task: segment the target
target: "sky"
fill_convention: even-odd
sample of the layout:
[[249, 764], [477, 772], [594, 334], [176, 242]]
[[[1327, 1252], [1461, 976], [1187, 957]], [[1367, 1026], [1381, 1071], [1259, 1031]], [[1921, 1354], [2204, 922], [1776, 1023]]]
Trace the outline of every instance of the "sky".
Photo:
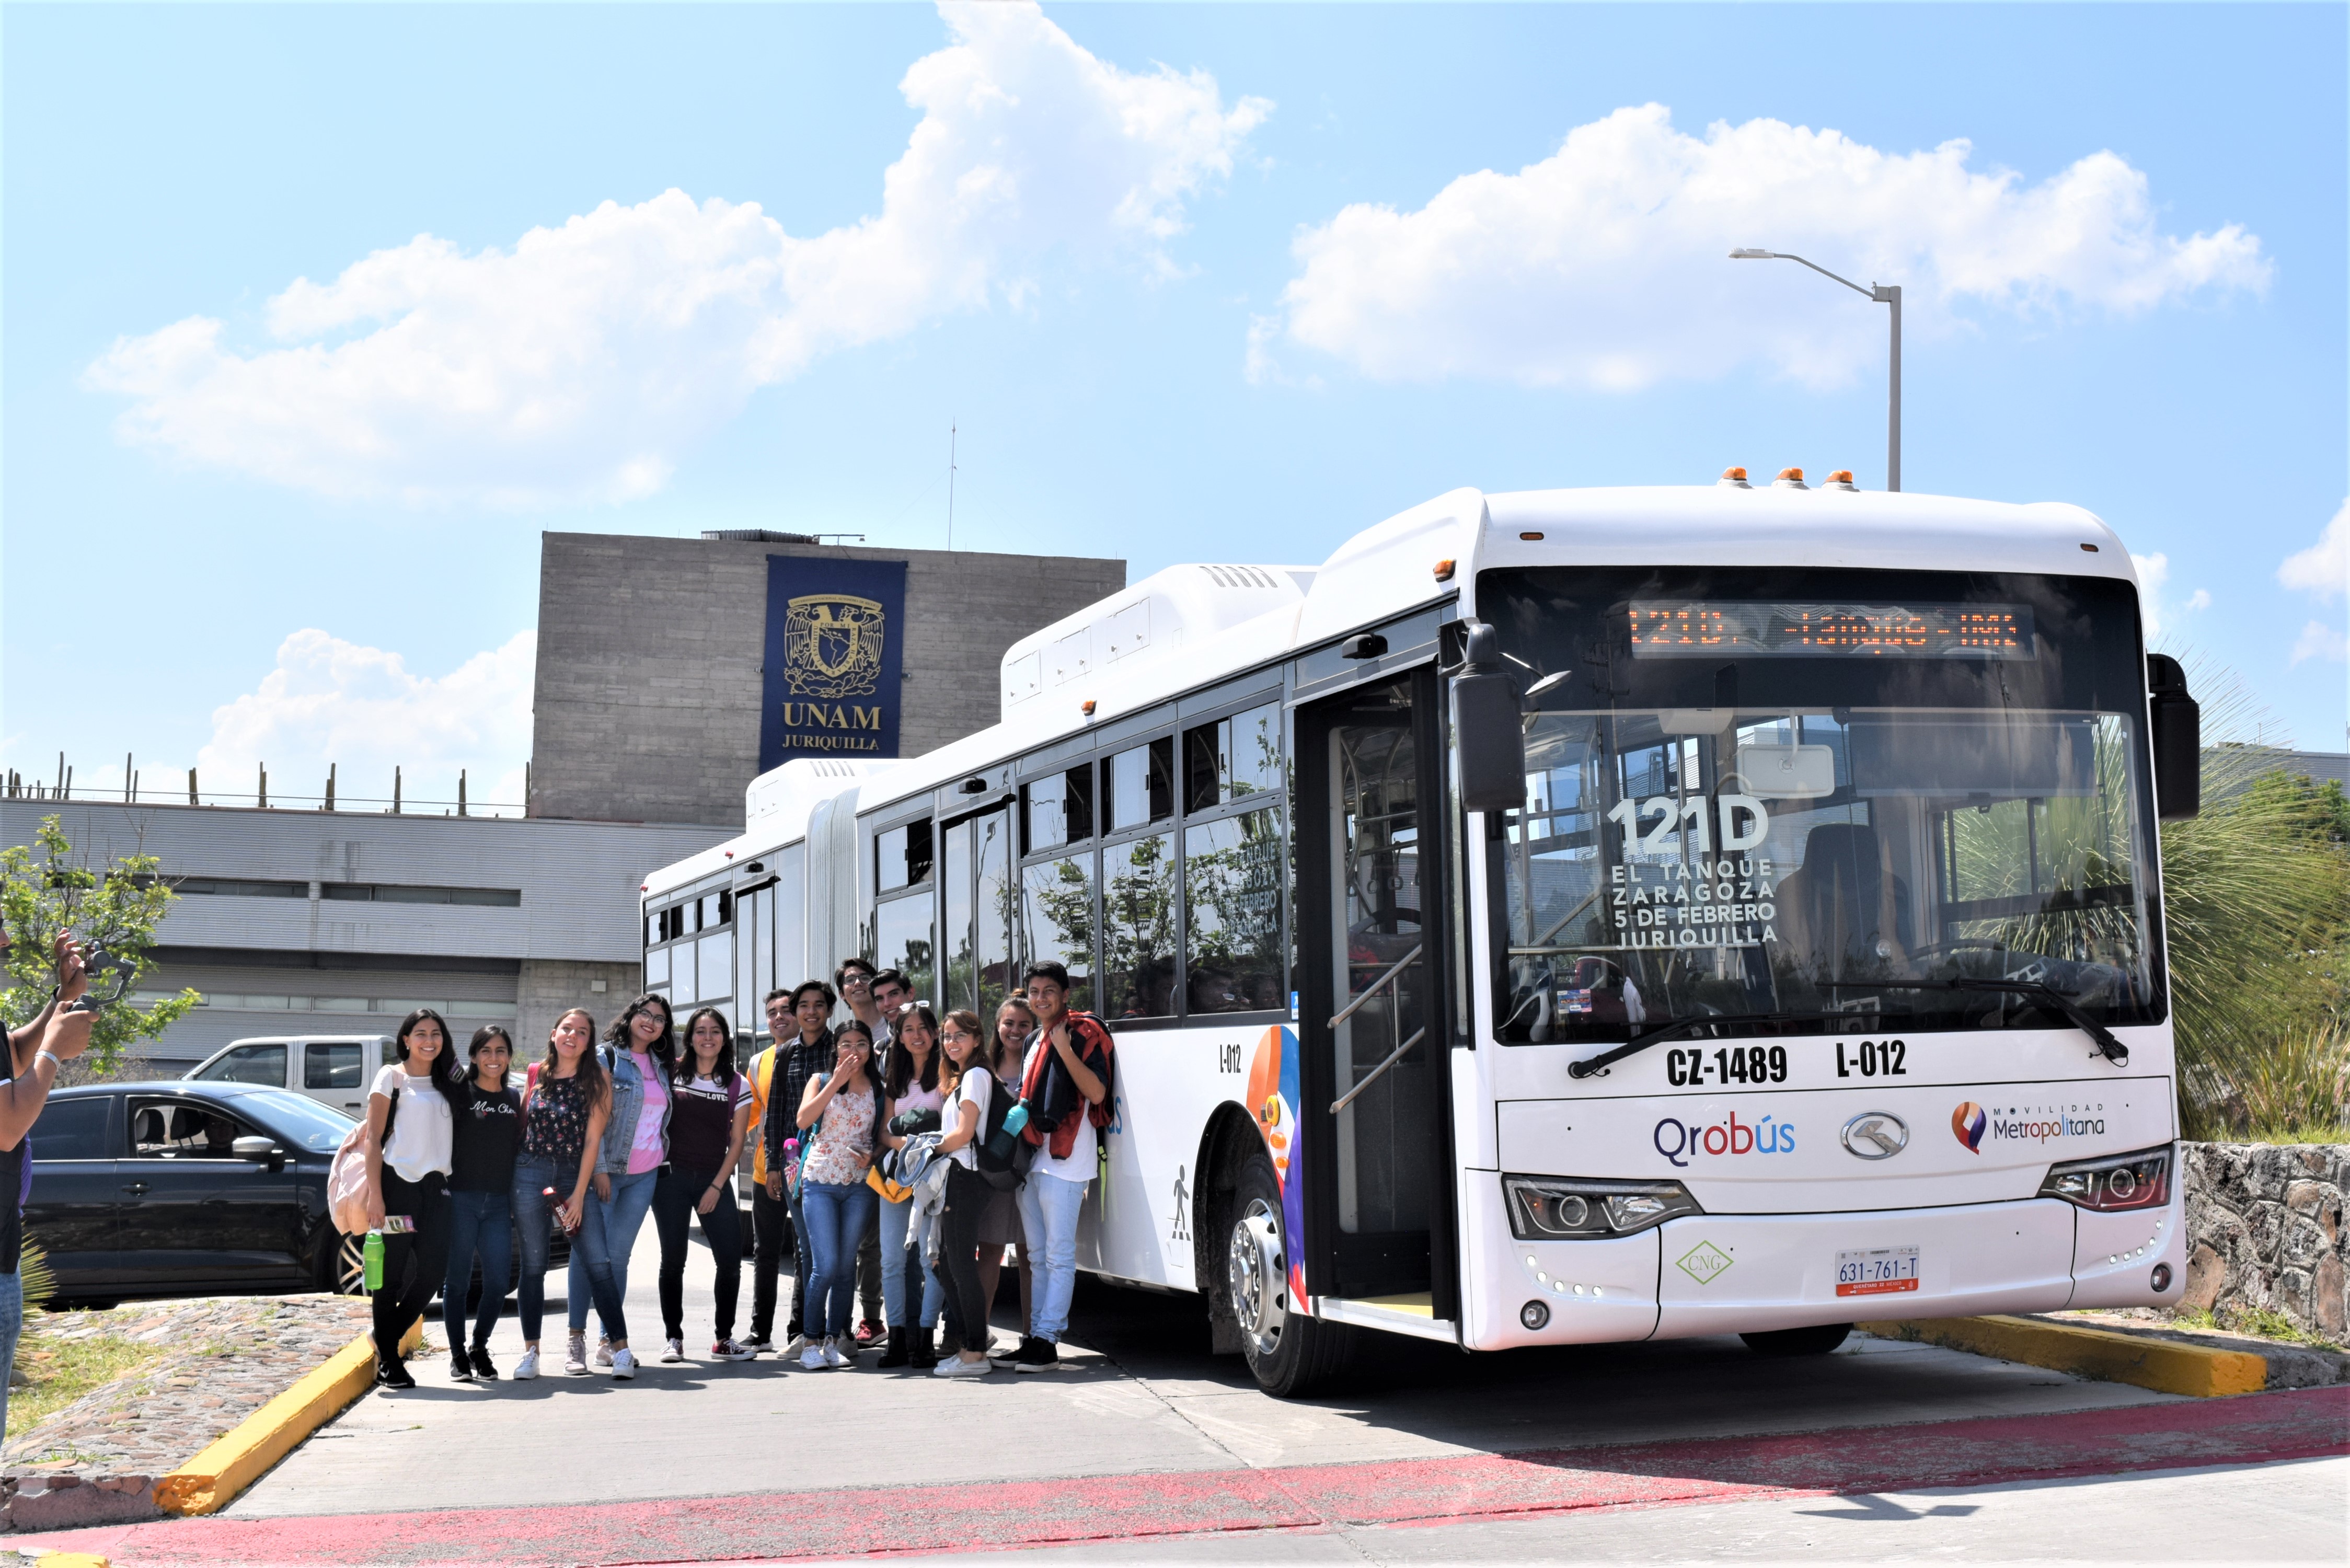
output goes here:
[[1317, 562], [1353, 533], [1448, 489], [1708, 483], [1727, 464], [1885, 478], [1885, 310], [1791, 263], [1729, 261], [1734, 244], [1800, 253], [1852, 279], [1904, 286], [1905, 489], [2087, 506], [2120, 533], [2155, 591], [2156, 644], [2242, 682], [2266, 739], [2344, 750], [2350, 604], [2350, 113], [2341, 5], [1398, 5], [46, 6], [0, 10], [0, 766], [119, 788], [127, 753], [144, 790], [252, 791], [265, 762], [274, 795], [384, 796], [399, 766], [409, 799], [518, 800], [528, 722], [541, 531], [690, 535], [724, 526], [862, 535], [873, 545], [1124, 556], [1133, 578], [1181, 560]]

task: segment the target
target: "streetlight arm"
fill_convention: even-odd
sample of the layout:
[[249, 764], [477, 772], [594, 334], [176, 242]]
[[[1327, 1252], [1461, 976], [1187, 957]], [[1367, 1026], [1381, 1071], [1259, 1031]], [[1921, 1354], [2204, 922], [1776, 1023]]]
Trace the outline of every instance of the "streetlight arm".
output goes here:
[[1869, 298], [1876, 299], [1879, 297], [1870, 290], [1833, 273], [1801, 256], [1785, 253], [1777, 253], [1756, 249], [1737, 249], [1731, 253], [1731, 259], [1783, 259], [1796, 262]]

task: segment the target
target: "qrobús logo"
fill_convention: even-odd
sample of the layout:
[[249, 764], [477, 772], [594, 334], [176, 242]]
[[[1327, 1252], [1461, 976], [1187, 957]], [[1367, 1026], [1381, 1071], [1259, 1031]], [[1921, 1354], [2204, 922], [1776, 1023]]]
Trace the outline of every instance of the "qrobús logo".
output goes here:
[[1791, 1154], [1796, 1147], [1796, 1127], [1768, 1114], [1754, 1123], [1742, 1122], [1733, 1111], [1723, 1122], [1701, 1126], [1668, 1116], [1658, 1121], [1651, 1137], [1657, 1151], [1676, 1168], [1687, 1168], [1694, 1158]]
[[1996, 1114], [1970, 1101], [1961, 1103], [1953, 1111], [1951, 1124], [1954, 1136], [1971, 1152], [1979, 1153], [1986, 1137], [1994, 1143], [2011, 1141], [2042, 1144], [2061, 1138], [2104, 1136], [2106, 1129], [2102, 1116], [2079, 1112], [2102, 1110], [2102, 1106], [2042, 1107]]

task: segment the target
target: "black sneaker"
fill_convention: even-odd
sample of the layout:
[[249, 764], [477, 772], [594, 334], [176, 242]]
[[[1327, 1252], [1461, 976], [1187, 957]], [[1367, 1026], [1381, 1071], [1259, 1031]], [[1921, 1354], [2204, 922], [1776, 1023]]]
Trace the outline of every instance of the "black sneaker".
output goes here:
[[451, 1353], [450, 1374], [452, 1380], [458, 1382], [472, 1382], [474, 1375], [463, 1346], [453, 1347]]
[[753, 1355], [773, 1353], [774, 1347], [770, 1335], [764, 1334], [754, 1334], [736, 1343], [739, 1347]]
[[[1005, 1347], [989, 1347], [987, 1354], [991, 1364], [1000, 1370], [1015, 1370], [1022, 1357], [1029, 1354], [1029, 1346], [1035, 1342], [1030, 1337], [1024, 1336], [1014, 1345]], [[952, 1349], [941, 1348], [941, 1359], [956, 1352]]]
[[393, 1389], [412, 1389], [418, 1386], [403, 1363], [396, 1363], [380, 1364], [377, 1376], [377, 1386]]
[[494, 1381], [498, 1379], [499, 1374], [489, 1355], [485, 1346], [476, 1345], [470, 1350], [469, 1357], [473, 1374], [480, 1380]]
[[1032, 1336], [1024, 1342], [1016, 1355], [1014, 1370], [1021, 1374], [1041, 1373], [1057, 1370], [1059, 1365], [1056, 1344]]

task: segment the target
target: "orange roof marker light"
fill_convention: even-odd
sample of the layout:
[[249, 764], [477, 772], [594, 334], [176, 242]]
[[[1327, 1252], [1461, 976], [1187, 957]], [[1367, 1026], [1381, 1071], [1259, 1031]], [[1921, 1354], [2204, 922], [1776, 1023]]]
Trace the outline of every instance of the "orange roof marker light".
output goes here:
[[1788, 467], [1781, 470], [1773, 483], [1774, 487], [1799, 489], [1809, 489], [1804, 483], [1804, 471], [1799, 467]]
[[1747, 470], [1742, 466], [1733, 466], [1724, 470], [1717, 483], [1717, 486], [1752, 489]]
[[1851, 492], [1858, 490], [1851, 470], [1837, 470], [1829, 474], [1823, 488]]
[[1456, 561], [1451, 558], [1444, 558], [1436, 563], [1433, 570], [1434, 579], [1440, 583], [1452, 581], [1456, 567]]
[[1088, 718], [1094, 715], [1097, 706], [1095, 700], [1085, 700], [1081, 704], [1081, 712]]
[[1541, 531], [1522, 531], [1519, 535], [1522, 541], [1537, 542], [1544, 540], [1544, 533]]

